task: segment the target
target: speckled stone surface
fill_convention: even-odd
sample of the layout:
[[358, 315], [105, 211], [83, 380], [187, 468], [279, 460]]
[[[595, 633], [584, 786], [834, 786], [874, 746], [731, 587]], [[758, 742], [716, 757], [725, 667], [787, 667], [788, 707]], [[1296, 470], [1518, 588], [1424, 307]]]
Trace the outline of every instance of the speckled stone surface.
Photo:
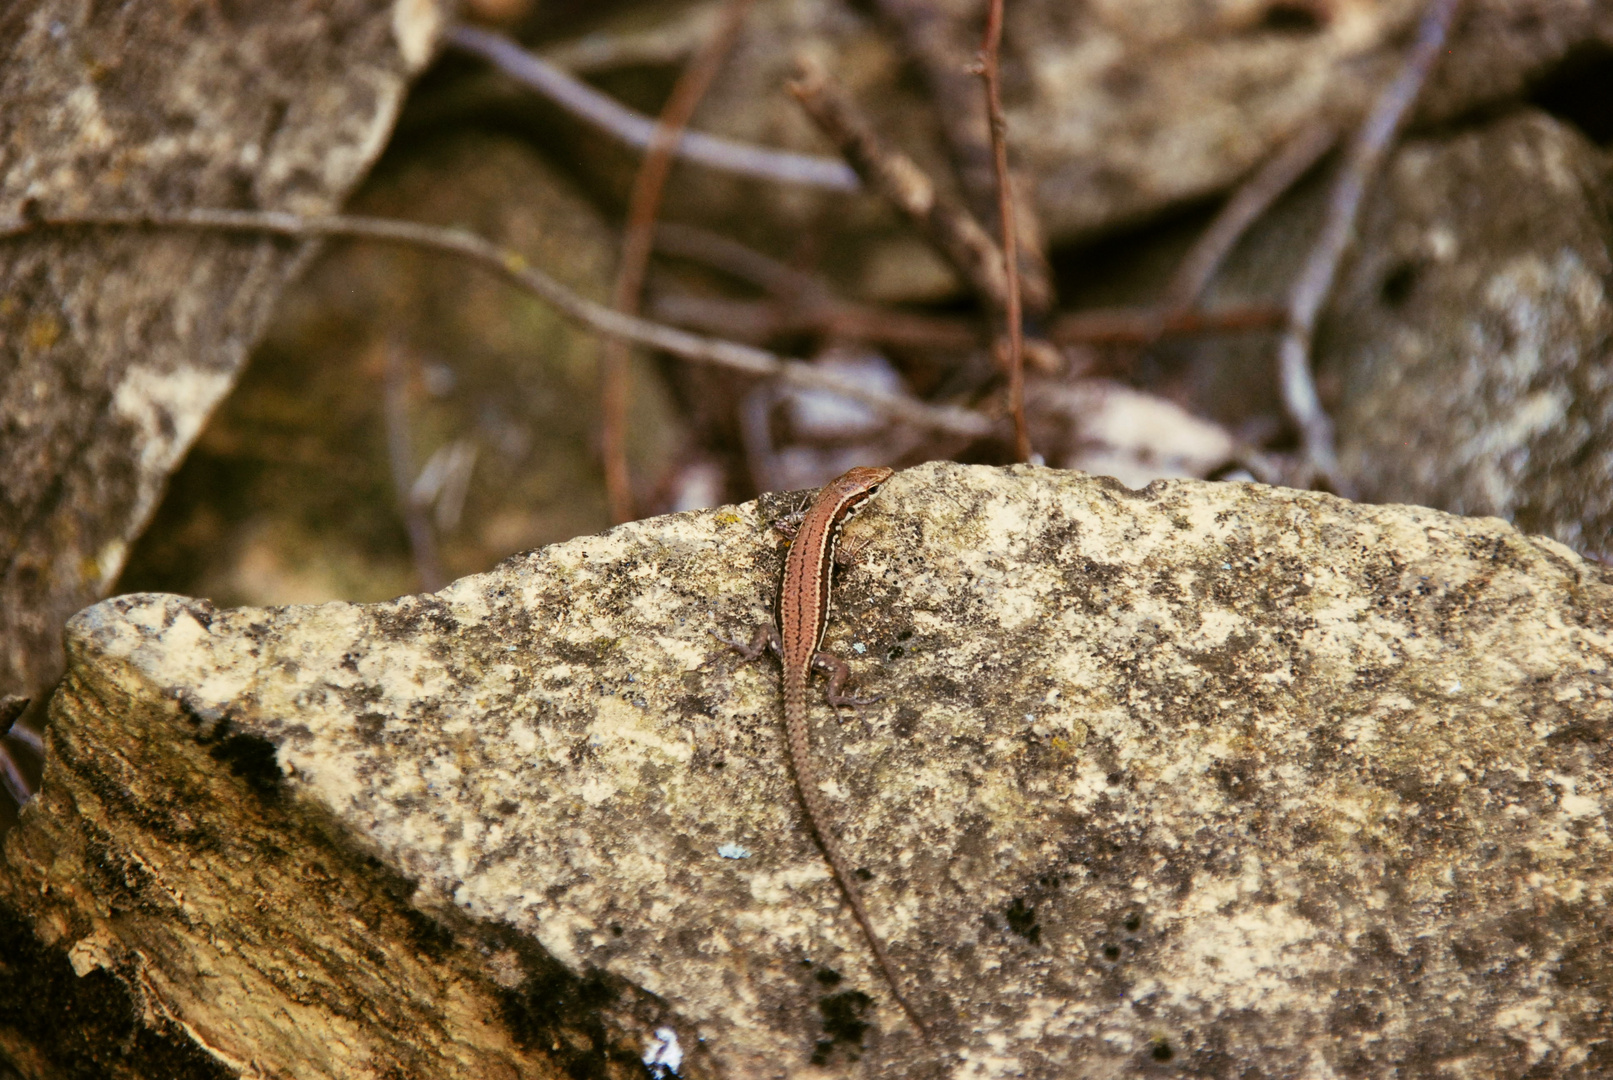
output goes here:
[[[431, 58], [452, 5], [416, 0], [341, 0], [313, 5], [249, 4], [237, 9], [137, 4], [95, 10], [73, 0], [18, 0], [0, 6], [0, 219], [128, 210], [257, 209], [316, 215], [335, 212], [383, 149], [410, 82]], [[0, 694], [45, 697], [62, 672], [61, 626], [74, 611], [110, 593], [132, 545], [148, 523], [167, 481], [216, 405], [230, 391], [284, 284], [302, 268], [311, 246], [268, 237], [157, 230], [43, 230], [0, 240], [0, 614]]]
[[1580, 133], [1543, 113], [1525, 109], [1475, 129], [1409, 141], [1392, 157], [1363, 219], [1356, 257], [1343, 275], [1319, 340], [1319, 364], [1334, 371], [1344, 391], [1337, 411], [1340, 459], [1366, 498], [1413, 501], [1468, 514], [1495, 514], [1586, 552], [1613, 553], [1613, 242], [1608, 156]]
[[[898, 474], [850, 530], [867, 545], [840, 585], [826, 646], [851, 659], [856, 687], [883, 700], [837, 719], [814, 705], [815, 750], [835, 824], [911, 997], [936, 1031], [927, 1049], [896, 1010], [801, 819], [781, 744], [776, 667], [727, 655], [708, 631], [744, 632], [764, 617], [781, 554], [765, 523], [787, 500], [654, 519], [518, 557], [438, 593], [383, 604], [231, 610], [153, 593], [112, 599], [75, 617], [67, 643], [78, 702], [99, 684], [169, 717], [177, 743], [227, 731], [273, 744], [282, 792], [418, 884], [416, 904], [515, 927], [576, 974], [600, 971], [650, 992], [689, 1058], [686, 1076], [1587, 1076], [1613, 1071], [1608, 732], [1613, 703], [1608, 576], [1555, 542], [1521, 535], [1505, 523], [1244, 484], [1161, 482], [1139, 492], [1077, 473], [932, 464]], [[58, 710], [54, 725], [114, 723]]]

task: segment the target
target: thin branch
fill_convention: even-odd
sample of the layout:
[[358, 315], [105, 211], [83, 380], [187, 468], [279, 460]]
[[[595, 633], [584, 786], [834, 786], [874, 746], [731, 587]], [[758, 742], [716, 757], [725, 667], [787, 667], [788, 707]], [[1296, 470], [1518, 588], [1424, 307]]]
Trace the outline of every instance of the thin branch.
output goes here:
[[[660, 321], [722, 333], [729, 337], [759, 342], [781, 334], [809, 333], [840, 339], [911, 348], [958, 350], [987, 344], [989, 337], [973, 319], [896, 310], [837, 299], [823, 279], [799, 270], [732, 239], [696, 226], [661, 222], [656, 229], [656, 249], [664, 254], [699, 262], [757, 286], [776, 297], [776, 301], [754, 301], [666, 292], [653, 298], [653, 310]], [[1047, 340], [1054, 345], [1149, 344], [1161, 336], [1209, 335], [1280, 329], [1286, 312], [1272, 304], [1245, 304], [1209, 310], [1144, 307], [1093, 309], [1059, 315], [1049, 325]]]
[[618, 27], [604, 32], [590, 32], [563, 42], [544, 45], [541, 55], [548, 63], [576, 76], [615, 72], [630, 68], [681, 68], [708, 38], [719, 14], [703, 6], [694, 6], [663, 20], [635, 29]]
[[894, 310], [839, 300], [824, 279], [790, 266], [728, 237], [695, 226], [663, 223], [656, 228], [656, 248], [660, 253], [701, 263], [748, 282], [770, 293], [776, 299], [762, 302], [676, 294], [658, 296], [654, 302], [657, 319], [722, 333], [731, 338], [759, 341], [784, 333], [814, 333], [833, 338], [909, 347], [954, 350], [975, 347], [985, 342], [975, 320]]
[[30, 703], [30, 698], [12, 695], [0, 696], [0, 787], [4, 787], [18, 808], [28, 802], [34, 792], [24, 771], [7, 744], [7, 739], [14, 739], [33, 750], [42, 757], [45, 751], [37, 733], [17, 721]]
[[433, 527], [422, 506], [413, 496], [414, 481], [413, 452], [409, 423], [408, 383], [409, 377], [407, 353], [400, 344], [393, 342], [386, 346], [384, 377], [383, 410], [389, 464], [400, 514], [403, 519], [420, 587], [424, 592], [435, 592], [447, 584]]
[[1228, 333], [1279, 329], [1287, 316], [1281, 307], [1255, 304], [1229, 307], [1215, 310], [1147, 308], [1122, 308], [1082, 311], [1061, 315], [1052, 323], [1049, 334], [1050, 340], [1060, 344], [1150, 344], [1162, 334], [1184, 335]]
[[1165, 294], [1163, 306], [1168, 310], [1192, 309], [1228, 255], [1251, 226], [1338, 142], [1338, 129], [1331, 123], [1318, 119], [1307, 124], [1283, 143], [1229, 198], [1180, 263]]
[[1001, 104], [999, 57], [1002, 33], [1004, 0], [989, 0], [987, 22], [978, 66], [984, 84], [994, 165], [1007, 293], [1005, 311], [1007, 325], [1010, 410], [1014, 426], [1016, 458], [1027, 463], [1032, 455], [1024, 409], [1024, 355], [1022, 303], [1018, 260], [1018, 228], [1014, 212], [1013, 185], [1008, 166], [1006, 123]]
[[[814, 334], [829, 338], [909, 348], [960, 350], [989, 344], [976, 320], [886, 309], [843, 301], [799, 304], [768, 300], [758, 301], [667, 292], [653, 297], [652, 309], [657, 320], [718, 333], [745, 341], [762, 341], [785, 334]], [[1212, 335], [1281, 329], [1286, 317], [1283, 308], [1267, 304], [1249, 304], [1210, 310], [1167, 311], [1159, 308], [1090, 309], [1061, 315], [1050, 324], [1048, 341], [1057, 345], [1148, 345], [1162, 336]]]
[[[973, 213], [983, 218], [997, 208], [997, 183], [988, 107], [970, 70], [978, 52], [974, 38], [972, 5], [937, 4], [934, 0], [877, 0], [876, 7], [897, 27], [910, 61], [923, 73], [965, 201]], [[1024, 308], [1035, 317], [1052, 309], [1054, 296], [1043, 234], [1026, 177], [1014, 171], [1016, 233]]]
[[[733, 47], [753, 0], [728, 0], [716, 31], [681, 73], [660, 116], [648, 150], [634, 179], [613, 298], [614, 309], [630, 315], [637, 314], [665, 186], [683, 132]], [[619, 338], [608, 338], [603, 348], [601, 409], [604, 471], [608, 504], [613, 524], [634, 519], [634, 502], [626, 445], [627, 414], [630, 396], [630, 347]]]
[[[447, 44], [485, 59], [513, 79], [632, 148], [646, 151], [654, 139], [655, 121], [625, 106], [526, 50], [505, 36], [461, 24], [447, 33]], [[686, 132], [678, 144], [678, 157], [716, 170], [781, 183], [851, 192], [859, 187], [856, 175], [841, 161], [831, 158], [763, 148], [697, 132]]]
[[909, 396], [879, 391], [797, 360], [787, 359], [759, 348], [690, 333], [616, 311], [581, 296], [527, 264], [525, 257], [466, 231], [392, 219], [339, 215], [306, 218], [284, 212], [194, 209], [182, 211], [106, 211], [56, 216], [0, 217], [0, 238], [25, 234], [43, 228], [96, 227], [169, 228], [268, 234], [301, 239], [344, 237], [407, 245], [456, 255], [477, 264], [551, 305], [566, 317], [593, 330], [695, 362], [712, 365], [755, 377], [776, 379], [804, 388], [824, 390], [865, 403], [890, 417], [919, 427], [976, 439], [991, 434], [997, 426], [992, 419], [967, 409], [927, 404]]
[[826, 283], [815, 275], [799, 270], [733, 239], [697, 226], [663, 222], [656, 227], [655, 249], [666, 255], [697, 262], [753, 284], [776, 297], [809, 307], [831, 296]]
[[911, 158], [883, 144], [866, 118], [820, 64], [805, 55], [797, 60], [797, 76], [787, 87], [818, 126], [835, 145], [865, 184], [908, 218], [990, 308], [1000, 311], [1008, 309], [1008, 288], [1001, 249], [984, 228], [964, 206], [940, 190]]
[[8, 733], [9, 737], [42, 758], [45, 754], [45, 748], [42, 735], [29, 725], [20, 721], [12, 724]]
[[1335, 456], [1332, 423], [1321, 406], [1310, 365], [1310, 353], [1316, 319], [1331, 290], [1343, 254], [1348, 245], [1367, 188], [1380, 169], [1389, 148], [1437, 59], [1461, 0], [1430, 0], [1423, 14], [1416, 39], [1394, 80], [1383, 90], [1348, 147], [1345, 160], [1331, 192], [1322, 229], [1290, 295], [1286, 330], [1279, 347], [1280, 376], [1285, 408], [1300, 433], [1310, 468], [1342, 494], [1348, 493]]
[[30, 800], [34, 792], [25, 774], [4, 741], [0, 738], [0, 784], [19, 808]]
[[857, 341], [886, 346], [956, 351], [978, 347], [986, 343], [976, 320], [893, 311], [864, 305], [835, 301], [818, 304], [797, 304], [787, 301], [758, 301], [672, 293], [655, 296], [651, 304], [655, 317], [664, 322], [721, 333], [741, 340], [762, 341], [785, 334], [813, 334], [839, 341]]

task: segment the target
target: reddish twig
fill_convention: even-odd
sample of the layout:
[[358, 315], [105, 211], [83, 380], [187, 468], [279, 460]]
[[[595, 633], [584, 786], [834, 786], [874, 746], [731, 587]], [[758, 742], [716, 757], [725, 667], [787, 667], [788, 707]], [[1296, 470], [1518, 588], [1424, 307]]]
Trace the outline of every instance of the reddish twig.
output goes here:
[[1394, 80], [1385, 87], [1347, 148], [1344, 163], [1330, 193], [1322, 229], [1289, 297], [1287, 326], [1279, 347], [1280, 377], [1285, 408], [1301, 435], [1307, 467], [1341, 494], [1348, 494], [1348, 485], [1340, 473], [1334, 449], [1333, 426], [1321, 404], [1310, 366], [1311, 344], [1317, 317], [1329, 294], [1367, 188], [1380, 169], [1389, 148], [1418, 95], [1444, 43], [1461, 0], [1431, 0], [1423, 13], [1416, 39]]
[[906, 395], [886, 393], [806, 363], [735, 342], [693, 334], [649, 320], [629, 316], [581, 296], [527, 264], [525, 257], [463, 230], [390, 219], [347, 215], [308, 217], [277, 211], [192, 209], [177, 211], [94, 211], [70, 215], [32, 214], [26, 217], [0, 217], [0, 237], [17, 236], [48, 228], [97, 227], [126, 228], [167, 228], [276, 235], [303, 240], [340, 237], [407, 245], [465, 258], [554, 307], [562, 315], [601, 334], [611, 335], [694, 362], [707, 364], [759, 378], [776, 379], [801, 388], [823, 390], [864, 403], [897, 421], [966, 438], [984, 438], [996, 429], [994, 421], [971, 410], [927, 404]]
[[[621, 257], [613, 297], [613, 306], [624, 314], [636, 314], [652, 247], [665, 185], [680, 138], [737, 39], [752, 0], [729, 0], [716, 31], [681, 73], [662, 112], [631, 191]], [[635, 516], [626, 442], [627, 414], [630, 395], [630, 354], [628, 345], [617, 337], [605, 341], [602, 358], [601, 406], [604, 473], [608, 505], [613, 523], [623, 523]]]
[[[446, 43], [489, 61], [512, 78], [632, 148], [646, 150], [653, 140], [656, 122], [628, 108], [526, 50], [507, 37], [482, 29], [461, 25], [448, 32]], [[859, 186], [856, 176], [842, 160], [753, 146], [697, 132], [687, 132], [677, 146], [678, 157], [712, 169], [781, 183], [850, 192]]]
[[1022, 304], [1018, 259], [1018, 229], [1014, 211], [1013, 186], [1008, 167], [1006, 123], [1001, 104], [999, 58], [1002, 32], [1004, 0], [989, 0], [987, 21], [979, 62], [979, 70], [984, 83], [995, 171], [1007, 296], [1004, 308], [1007, 322], [1009, 386], [1010, 409], [1014, 426], [1016, 458], [1027, 463], [1032, 454], [1024, 412], [1024, 353]]
[[1303, 126], [1299, 132], [1292, 136], [1253, 173], [1225, 203], [1179, 265], [1167, 289], [1163, 306], [1166, 310], [1181, 311], [1196, 305], [1205, 288], [1246, 231], [1332, 148], [1339, 136], [1335, 125], [1319, 119]]

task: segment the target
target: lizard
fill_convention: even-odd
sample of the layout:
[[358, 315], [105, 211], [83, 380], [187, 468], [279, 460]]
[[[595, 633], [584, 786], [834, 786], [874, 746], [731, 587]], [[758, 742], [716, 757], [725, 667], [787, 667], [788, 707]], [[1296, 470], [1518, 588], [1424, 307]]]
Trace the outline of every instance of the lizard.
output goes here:
[[843, 527], [872, 498], [895, 471], [888, 467], [854, 467], [823, 487], [794, 527], [783, 531], [794, 533], [775, 602], [774, 621], [759, 628], [748, 644], [712, 634], [751, 661], [770, 647], [780, 656], [784, 727], [795, 784], [808, 828], [823, 853], [881, 971], [902, 1011], [926, 1040], [929, 1036], [927, 1026], [902, 992], [900, 979], [881, 939], [870, 920], [859, 888], [840, 844], [826, 827], [826, 809], [810, 756], [807, 698], [813, 669], [829, 673], [826, 699], [834, 707], [870, 704], [878, 698], [858, 699], [841, 693], [850, 670], [840, 658], [820, 650], [828, 622], [832, 572]]

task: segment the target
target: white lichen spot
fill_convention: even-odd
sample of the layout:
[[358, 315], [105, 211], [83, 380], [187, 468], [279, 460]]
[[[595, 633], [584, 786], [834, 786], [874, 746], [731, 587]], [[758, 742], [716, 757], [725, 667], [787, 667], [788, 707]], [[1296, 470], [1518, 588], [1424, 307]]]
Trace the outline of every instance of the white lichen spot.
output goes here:
[[1544, 997], [1535, 997], [1497, 1012], [1492, 1021], [1497, 1028], [1508, 1033], [1528, 1047], [1531, 1065], [1562, 1045], [1563, 1038], [1562, 1023], [1554, 1002]]
[[1218, 1010], [1278, 1010], [1287, 1006], [1306, 977], [1327, 967], [1331, 960], [1329, 947], [1316, 939], [1316, 927], [1281, 904], [1238, 909], [1228, 914], [1205, 914], [1182, 925], [1174, 962], [1162, 969], [1158, 977], [1170, 996], [1185, 1008], [1211, 1003]]
[[597, 807], [608, 801], [616, 795], [619, 789], [615, 784], [602, 777], [595, 775], [583, 779], [577, 789], [578, 795], [590, 806]]
[[139, 466], [144, 473], [165, 474], [189, 446], [214, 407], [228, 390], [231, 382], [229, 373], [190, 368], [161, 372], [142, 366], [134, 366], [127, 371], [113, 394], [112, 411], [138, 428], [137, 450]]
[[683, 1061], [683, 1054], [676, 1031], [670, 1027], [661, 1027], [656, 1030], [642, 1058], [643, 1063], [654, 1077], [677, 1075]]

